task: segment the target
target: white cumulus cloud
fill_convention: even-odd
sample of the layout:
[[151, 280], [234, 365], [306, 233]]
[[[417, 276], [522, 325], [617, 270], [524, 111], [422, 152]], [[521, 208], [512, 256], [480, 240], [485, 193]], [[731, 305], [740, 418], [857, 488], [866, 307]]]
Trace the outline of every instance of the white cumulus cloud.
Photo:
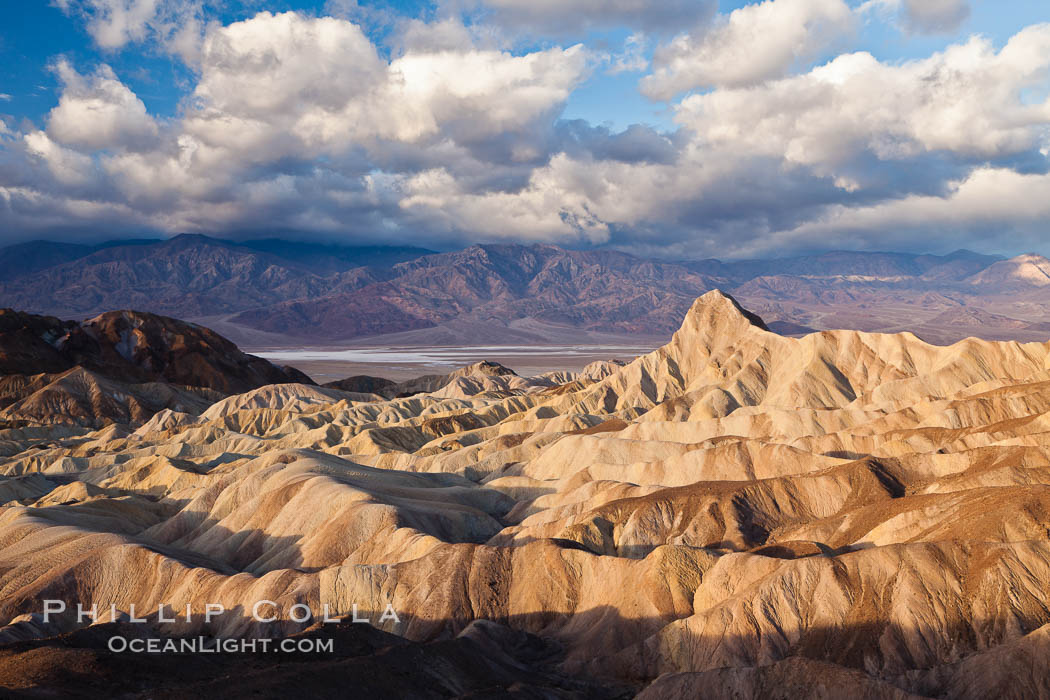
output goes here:
[[66, 60], [56, 63], [55, 70], [63, 84], [63, 90], [57, 106], [51, 110], [48, 119], [48, 134], [65, 145], [95, 149], [122, 148], [143, 149], [154, 143], [158, 135], [158, 128], [154, 120], [147, 112], [145, 105], [129, 88], [120, 81], [109, 66], [103, 65], [92, 75], [82, 76]]
[[677, 94], [693, 88], [746, 86], [785, 75], [795, 66], [815, 57], [853, 31], [855, 19], [853, 11], [843, 0], [768, 0], [757, 4], [747, 5], [716, 21], [711, 27], [680, 35], [658, 49], [654, 57], [655, 71], [641, 82], [642, 92], [656, 99], [669, 99]]
[[153, 39], [170, 52], [178, 55], [188, 62], [195, 61], [201, 35], [205, 22], [205, 0], [55, 0], [55, 4], [65, 12], [83, 18], [88, 32], [99, 47], [108, 50], [118, 50], [131, 43], [139, 43]]
[[1037, 102], [1023, 98], [1025, 89], [1044, 84], [1050, 70], [1050, 25], [1036, 25], [1016, 34], [998, 53], [987, 39], [975, 38], [923, 59], [897, 65], [880, 62], [868, 53], [845, 54], [805, 74], [781, 79], [753, 89], [726, 89], [688, 97], [679, 106], [677, 120], [694, 130], [703, 142], [747, 153], [783, 157], [786, 162], [814, 167], [822, 173], [835, 173], [853, 164], [858, 175], [870, 169], [870, 159], [903, 161], [933, 152], [948, 152], [964, 158], [995, 159], [1038, 149], [1046, 142], [1050, 113], [1050, 101]]

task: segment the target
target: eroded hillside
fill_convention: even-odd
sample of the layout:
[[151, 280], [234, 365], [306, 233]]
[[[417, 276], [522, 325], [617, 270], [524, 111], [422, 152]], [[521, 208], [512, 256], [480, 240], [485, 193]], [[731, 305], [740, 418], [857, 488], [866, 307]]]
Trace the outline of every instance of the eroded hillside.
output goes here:
[[[671, 343], [624, 366], [593, 367], [586, 375], [526, 379], [491, 373], [462, 375], [435, 391], [397, 398], [296, 384], [270, 385], [218, 401], [197, 415], [165, 409], [137, 428], [29, 425], [0, 432], [0, 620], [2, 641], [39, 640], [83, 629], [70, 613], [42, 622], [41, 600], [63, 599], [156, 613], [161, 604], [199, 612], [210, 602], [234, 611], [206, 626], [200, 613], [173, 625], [150, 625], [151, 634], [296, 635], [311, 623], [255, 621], [247, 611], [256, 600], [274, 601], [286, 612], [295, 602], [347, 616], [355, 604], [385, 630], [420, 645], [420, 659], [446, 639], [474, 645], [480, 620], [493, 621], [487, 636], [527, 632], [555, 650], [538, 659], [544, 692], [566, 696], [596, 692], [563, 679], [642, 691], [646, 697], [1029, 697], [1050, 692], [1047, 654], [1050, 565], [1050, 345], [964, 341], [948, 347], [929, 346], [913, 336], [827, 331], [796, 338], [777, 336], [728, 297], [712, 291], [696, 301]], [[40, 640], [0, 653], [0, 665], [25, 664]], [[525, 663], [511, 659], [494, 682], [506, 684]], [[348, 664], [326, 666], [326, 674], [348, 673]], [[377, 621], [388, 604], [399, 620]]]

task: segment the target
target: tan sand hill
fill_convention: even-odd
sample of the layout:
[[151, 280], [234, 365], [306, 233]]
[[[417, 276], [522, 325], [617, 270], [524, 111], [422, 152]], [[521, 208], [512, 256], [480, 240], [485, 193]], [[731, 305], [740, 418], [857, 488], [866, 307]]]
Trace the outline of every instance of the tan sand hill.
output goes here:
[[[410, 640], [424, 670], [477, 641], [528, 632], [559, 651], [522, 660], [521, 647], [500, 641], [499, 679], [546, 687], [560, 678], [556, 696], [573, 697], [567, 675], [601, 685], [611, 694], [644, 690], [644, 697], [1036, 697], [1050, 694], [1044, 651], [1050, 622], [1050, 344], [967, 340], [942, 348], [911, 336], [828, 330], [798, 338], [780, 337], [720, 291], [698, 298], [669, 344], [624, 366], [605, 364], [578, 375], [531, 378], [471, 371], [399, 399], [288, 383], [224, 398], [202, 411], [163, 410], [142, 424], [94, 429], [29, 420], [0, 431], [0, 640], [32, 645], [0, 649], [0, 678], [11, 684], [12, 668], [38, 657], [33, 683], [61, 686], [56, 635], [83, 635], [92, 630], [69, 613], [46, 624], [34, 617], [46, 597], [155, 613], [162, 603], [201, 612], [208, 602], [236, 611], [206, 625], [199, 613], [174, 625], [148, 624], [148, 634], [289, 635], [305, 629], [286, 614], [294, 602], [347, 615], [356, 604], [385, 631]], [[277, 601], [285, 613], [275, 622], [254, 621], [246, 610], [262, 599]], [[158, 694], [175, 694], [187, 679], [157, 675]], [[97, 650], [88, 652], [97, 669], [114, 662]], [[325, 668], [336, 679], [353, 667], [346, 661]], [[293, 678], [291, 666], [275, 665], [274, 679]], [[388, 603], [401, 619], [377, 622]]]

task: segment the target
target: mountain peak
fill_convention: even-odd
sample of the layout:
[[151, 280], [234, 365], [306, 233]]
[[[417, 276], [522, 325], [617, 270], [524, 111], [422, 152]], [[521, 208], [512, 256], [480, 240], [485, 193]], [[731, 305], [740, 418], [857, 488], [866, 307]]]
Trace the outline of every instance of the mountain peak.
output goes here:
[[746, 309], [731, 295], [719, 289], [714, 289], [702, 295], [695, 301], [687, 314], [687, 318], [697, 316], [709, 321], [714, 315], [721, 319], [734, 319], [738, 318], [759, 329], [768, 331], [766, 324], [759, 316]]
[[704, 294], [695, 300], [685, 317], [680, 327], [673, 337], [672, 344], [677, 346], [686, 356], [692, 356], [698, 348], [704, 348], [706, 353], [717, 347], [722, 347], [735, 343], [738, 339], [755, 331], [769, 331], [761, 318], [742, 307], [733, 297], [720, 290], [716, 289]]

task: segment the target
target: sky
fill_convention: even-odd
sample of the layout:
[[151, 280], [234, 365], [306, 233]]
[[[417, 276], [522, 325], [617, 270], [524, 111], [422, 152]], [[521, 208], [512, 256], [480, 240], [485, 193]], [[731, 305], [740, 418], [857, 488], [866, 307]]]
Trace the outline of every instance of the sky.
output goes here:
[[36, 239], [85, 241], [200, 233], [230, 238], [276, 237], [449, 249], [480, 242], [548, 243], [574, 248], [609, 247], [660, 259], [773, 257], [829, 249], [949, 252], [962, 248], [997, 254], [1050, 251], [1050, 4], [1043, 0], [495, 0], [0, 0], [0, 244]]

